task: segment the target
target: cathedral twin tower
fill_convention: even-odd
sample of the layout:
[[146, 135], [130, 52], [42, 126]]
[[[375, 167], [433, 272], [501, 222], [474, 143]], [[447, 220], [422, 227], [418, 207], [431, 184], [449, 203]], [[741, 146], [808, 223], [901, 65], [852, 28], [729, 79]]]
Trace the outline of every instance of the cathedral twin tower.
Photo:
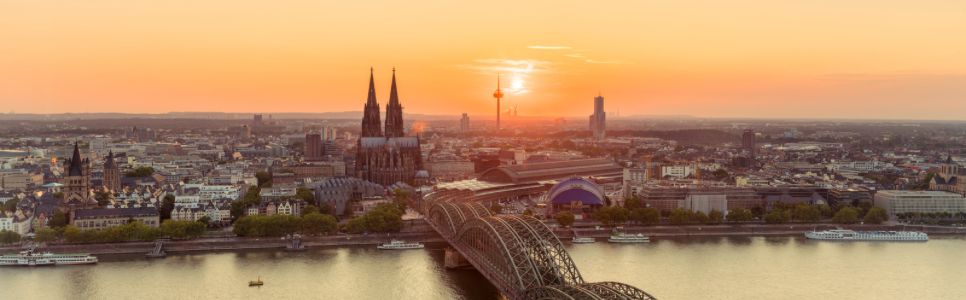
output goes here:
[[418, 137], [405, 137], [402, 107], [398, 95], [394, 68], [393, 72], [389, 103], [387, 105], [384, 132], [380, 120], [380, 108], [376, 98], [373, 72], [371, 68], [367, 101], [364, 108], [361, 134], [357, 144], [356, 169], [358, 177], [376, 183], [386, 186], [401, 182], [409, 184], [414, 184], [417, 172], [424, 171]]

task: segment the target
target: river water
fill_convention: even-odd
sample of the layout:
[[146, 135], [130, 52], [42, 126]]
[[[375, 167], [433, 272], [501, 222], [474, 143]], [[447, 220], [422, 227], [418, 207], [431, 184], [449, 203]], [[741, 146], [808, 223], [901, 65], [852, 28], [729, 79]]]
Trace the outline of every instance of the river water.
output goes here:
[[[857, 242], [820, 242], [791, 237], [661, 239], [648, 244], [610, 244], [602, 242], [567, 246], [585, 281], [622, 281], [642, 288], [661, 299], [966, 299], [966, 239], [936, 237], [925, 243]], [[379, 251], [371, 247], [316, 249], [298, 253], [262, 251], [183, 254], [156, 260], [146, 260], [138, 256], [103, 258], [98, 265], [36, 268], [0, 268], [0, 299], [482, 299], [499, 299], [499, 294], [494, 287], [473, 270], [445, 270], [442, 266], [442, 245], [431, 245], [425, 250]], [[259, 276], [266, 282], [262, 288], [249, 288], [247, 282]]]

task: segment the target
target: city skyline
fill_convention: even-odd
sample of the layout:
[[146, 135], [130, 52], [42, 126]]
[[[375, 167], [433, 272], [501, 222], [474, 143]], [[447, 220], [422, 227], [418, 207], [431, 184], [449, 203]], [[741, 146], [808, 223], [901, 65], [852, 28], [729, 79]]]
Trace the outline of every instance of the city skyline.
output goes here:
[[400, 97], [407, 102], [406, 112], [415, 114], [491, 116], [494, 106], [492, 79], [499, 73], [506, 77], [504, 107], [518, 107], [522, 116], [587, 116], [598, 90], [608, 98], [608, 110], [628, 115], [684, 115], [719, 118], [846, 118], [963, 120], [956, 112], [966, 109], [965, 43], [955, 37], [966, 31], [966, 4], [949, 1], [918, 3], [855, 1], [829, 9], [821, 3], [780, 3], [699, 1], [700, 6], [667, 2], [552, 5], [548, 3], [412, 4], [379, 3], [375, 4], [342, 3], [327, 5], [293, 1], [284, 5], [215, 1], [203, 3], [86, 3], [82, 4], [0, 3], [0, 20], [13, 26], [0, 26], [0, 37], [6, 41], [0, 61], [0, 99], [7, 113], [162, 113], [175, 111], [274, 112], [325, 112], [356, 111], [363, 100], [361, 79], [374, 66], [377, 92], [384, 94], [393, 66], [403, 75]]

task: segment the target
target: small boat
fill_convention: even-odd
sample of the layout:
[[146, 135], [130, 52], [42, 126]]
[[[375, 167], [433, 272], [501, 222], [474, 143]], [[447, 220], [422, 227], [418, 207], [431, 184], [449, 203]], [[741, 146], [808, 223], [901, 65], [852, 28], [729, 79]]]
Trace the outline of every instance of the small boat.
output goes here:
[[594, 243], [596, 242], [596, 239], [592, 237], [580, 237], [574, 236], [571, 241], [575, 244]]
[[377, 249], [384, 250], [395, 250], [416, 249], [420, 249], [424, 248], [424, 244], [416, 242], [414, 243], [409, 243], [404, 241], [398, 240], [392, 240], [388, 243], [385, 243], [378, 246], [377, 245]]
[[56, 254], [48, 252], [36, 252], [31, 248], [20, 252], [16, 255], [4, 255], [0, 256], [0, 266], [42, 266], [71, 265], [97, 264], [98, 258], [87, 254]]
[[646, 235], [640, 233], [636, 234], [626, 234], [622, 232], [617, 232], [619, 233], [612, 234], [608, 240], [608, 242], [613, 243], [646, 243], [650, 242], [649, 237]]
[[264, 285], [264, 282], [260, 279], [260, 275], [257, 280], [253, 281], [249, 281], [249, 286], [260, 286]]

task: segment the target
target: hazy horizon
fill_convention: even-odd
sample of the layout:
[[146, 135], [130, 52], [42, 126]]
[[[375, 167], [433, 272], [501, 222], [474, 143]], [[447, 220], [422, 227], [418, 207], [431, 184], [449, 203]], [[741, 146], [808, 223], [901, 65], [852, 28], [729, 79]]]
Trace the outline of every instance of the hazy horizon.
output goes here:
[[592, 112], [592, 98], [600, 92], [606, 99], [606, 111], [623, 115], [685, 115], [701, 118], [931, 120], [964, 120], [961, 112], [966, 110], [966, 55], [966, 2], [936, 0], [915, 2], [859, 0], [845, 3], [736, 1], [615, 1], [608, 4], [498, 1], [482, 3], [413, 2], [319, 3], [312, 1], [288, 1], [281, 3], [218, 1], [115, 2], [0, 2], [0, 100], [4, 112], [44, 114], [115, 112], [123, 113], [208, 112], [338, 112], [362, 110], [371, 66], [374, 70], [379, 104], [387, 104], [392, 68], [396, 67], [400, 98], [408, 114], [492, 116], [496, 111], [492, 95], [498, 73], [503, 74], [504, 108], [517, 106], [521, 116], [584, 117]]

